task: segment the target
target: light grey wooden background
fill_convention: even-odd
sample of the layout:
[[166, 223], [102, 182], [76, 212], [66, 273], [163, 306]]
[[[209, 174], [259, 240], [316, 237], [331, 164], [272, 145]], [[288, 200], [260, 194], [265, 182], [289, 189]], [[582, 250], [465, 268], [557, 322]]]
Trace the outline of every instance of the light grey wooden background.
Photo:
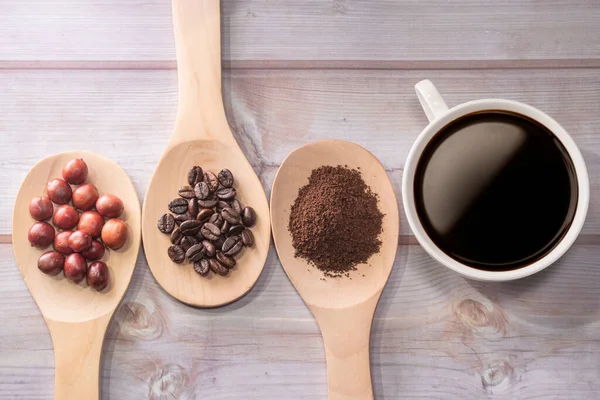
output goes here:
[[[404, 161], [411, 144], [427, 121], [413, 94], [413, 85], [422, 78], [432, 78], [450, 105], [483, 97], [503, 97], [527, 102], [551, 114], [571, 133], [583, 152], [590, 174], [592, 193], [588, 221], [578, 242], [557, 265], [533, 277], [511, 283], [489, 284], [468, 281], [436, 264], [415, 243], [403, 215], [397, 260], [376, 314], [372, 334], [372, 370], [376, 399], [591, 399], [600, 398], [600, 76], [600, 3], [596, 0], [413, 0], [391, 1], [309, 0], [223, 0], [223, 97], [232, 130], [262, 180], [267, 194], [279, 164], [288, 152], [299, 145], [325, 138], [347, 139], [363, 145], [381, 159], [399, 193]], [[132, 177], [141, 200], [155, 166], [167, 142], [173, 123], [176, 104], [176, 76], [169, 0], [0, 0], [0, 298], [0, 399], [51, 399], [53, 391], [53, 351], [47, 328], [18, 271], [11, 249], [11, 213], [16, 192], [28, 169], [47, 154], [74, 149], [89, 149], [115, 159]], [[218, 310], [198, 310], [179, 304], [157, 286], [141, 253], [132, 285], [107, 333], [102, 371], [102, 399], [323, 399], [327, 396], [324, 355], [317, 326], [281, 268], [273, 250], [255, 290], [239, 302]]]

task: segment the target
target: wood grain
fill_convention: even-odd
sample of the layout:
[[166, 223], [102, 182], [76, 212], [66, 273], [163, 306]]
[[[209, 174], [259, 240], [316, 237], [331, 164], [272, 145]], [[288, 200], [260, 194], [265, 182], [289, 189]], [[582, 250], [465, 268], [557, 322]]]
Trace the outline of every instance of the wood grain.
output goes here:
[[[399, 247], [392, 273], [376, 312], [372, 331], [371, 354], [375, 398], [478, 399], [518, 398], [523, 399], [572, 399], [585, 398], [600, 391], [600, 367], [597, 355], [600, 350], [600, 271], [595, 264], [600, 252], [597, 246], [576, 246], [554, 266], [532, 277], [511, 283], [489, 284], [470, 282], [437, 264], [417, 246]], [[132, 285], [109, 328], [103, 353], [102, 387], [103, 399], [209, 398], [214, 399], [304, 399], [325, 398], [326, 390], [324, 351], [316, 324], [281, 268], [272, 249], [264, 272], [253, 291], [239, 302], [218, 310], [201, 310], [184, 306], [158, 288], [143, 258], [139, 259]], [[19, 275], [8, 245], [0, 245], [0, 290], [3, 294], [0, 311], [7, 322], [0, 331], [0, 399], [52, 399], [53, 366], [52, 347], [44, 322]]]
[[[417, 70], [464, 69], [468, 70], [491, 69], [563, 69], [600, 68], [600, 60], [590, 59], [554, 59], [550, 60], [438, 60], [433, 62], [426, 60], [378, 60], [374, 61], [362, 60], [223, 60], [222, 69], [235, 69], [294, 70], [401, 70]], [[176, 61], [131, 61], [127, 60], [105, 61], [90, 61], [66, 60], [62, 61], [12, 60], [0, 60], [0, 70], [175, 70], [177, 66]]]
[[[225, 110], [233, 133], [268, 192], [283, 157], [297, 146], [321, 139], [344, 139], [359, 143], [381, 159], [398, 195], [407, 150], [427, 121], [413, 93], [414, 84], [425, 77], [433, 80], [450, 106], [481, 97], [504, 97], [529, 103], [553, 115], [575, 138], [589, 167], [592, 193], [587, 225], [574, 248], [556, 265], [532, 277], [511, 283], [489, 284], [469, 282], [432, 261], [413, 240], [401, 210], [401, 237], [394, 267], [372, 324], [371, 365], [376, 399], [592, 399], [600, 397], [600, 268], [600, 173], [600, 4], [594, 0], [421, 0], [309, 0], [223, 0], [223, 68]], [[130, 175], [141, 200], [174, 126], [177, 96], [177, 80], [170, 0], [0, 0], [0, 181], [0, 368], [0, 399], [52, 399], [55, 361], [49, 332], [20, 275], [9, 244], [12, 210], [17, 190], [30, 167], [47, 154], [76, 149], [92, 150], [116, 160]], [[267, 264], [253, 291], [239, 302], [218, 310], [199, 310], [182, 305], [159, 288], [140, 254], [130, 290], [110, 325], [103, 351], [102, 399], [322, 399], [327, 395], [325, 355], [316, 322], [287, 279], [271, 248]]]
[[[584, 235], [600, 235], [600, 174], [600, 135], [600, 69], [571, 70], [410, 71], [258, 70], [228, 71], [223, 74], [224, 101], [231, 130], [260, 178], [268, 195], [278, 166], [289, 152], [297, 147], [317, 140], [338, 139], [353, 141], [373, 152], [384, 164], [396, 191], [400, 192], [403, 165], [411, 145], [427, 121], [414, 94], [413, 85], [421, 79], [431, 78], [451, 106], [473, 99], [488, 97], [503, 97], [528, 103], [550, 114], [570, 132], [581, 149], [589, 170], [591, 189], [591, 203]], [[0, 214], [8, 216], [0, 220], [0, 233], [10, 232], [10, 216], [16, 192], [27, 170], [39, 159], [52, 152], [80, 149], [97, 151], [117, 161], [131, 176], [140, 198], [144, 195], [157, 162], [167, 143], [175, 121], [177, 84], [176, 71], [0, 71], [0, 108], [3, 112], [0, 130], [4, 145], [0, 149], [0, 158], [7, 173], [0, 175]], [[401, 209], [401, 235], [411, 234]], [[25, 145], [28, 151], [13, 151]]]
[[[421, 1], [351, 0], [305, 1], [223, 0], [223, 59], [228, 60], [311, 60], [374, 60], [427, 61], [434, 67], [439, 60], [548, 60], [552, 63], [558, 60], [600, 60], [600, 10], [594, 0], [553, 1], [521, 0], [496, 1], [492, 0], [427, 0]], [[36, 61], [73, 60], [102, 62], [119, 60], [158, 61], [175, 59], [170, 2], [162, 0], [138, 0], [125, 2], [117, 0], [35, 0], [24, 2], [20, 0], [3, 0], [0, 4], [0, 60]]]

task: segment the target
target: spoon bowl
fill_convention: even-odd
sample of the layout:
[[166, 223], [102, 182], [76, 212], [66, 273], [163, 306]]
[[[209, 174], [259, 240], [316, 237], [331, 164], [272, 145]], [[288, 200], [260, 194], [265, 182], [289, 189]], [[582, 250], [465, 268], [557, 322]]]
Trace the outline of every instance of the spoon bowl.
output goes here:
[[[329, 399], [373, 399], [369, 360], [369, 340], [372, 321], [377, 303], [392, 269], [398, 244], [399, 218], [396, 197], [391, 183], [381, 163], [368, 151], [356, 144], [333, 140], [313, 143], [299, 148], [290, 153], [281, 166], [274, 181], [271, 196], [271, 218], [275, 245], [281, 262], [290, 280], [315, 317], [322, 333], [327, 360]], [[380, 251], [369, 259], [367, 264], [358, 265], [357, 270], [349, 272], [349, 277], [332, 278], [324, 277], [323, 273], [303, 259], [295, 257], [291, 234], [288, 229], [291, 208], [301, 187], [306, 186], [312, 170], [325, 165], [343, 165], [360, 171], [365, 182], [379, 197], [379, 208], [384, 215], [382, 227]]]
[[[124, 295], [130, 282], [135, 266], [140, 246], [140, 207], [137, 193], [126, 172], [111, 160], [87, 151], [73, 151], [50, 156], [37, 163], [28, 173], [18, 192], [13, 213], [13, 250], [23, 278], [47, 323], [53, 340], [56, 360], [55, 399], [97, 399], [99, 394], [99, 369], [102, 344], [109, 321]], [[45, 194], [46, 182], [60, 176], [65, 163], [75, 158], [83, 158], [90, 170], [86, 182], [96, 185], [101, 195], [111, 193], [123, 200], [124, 210], [122, 217], [128, 228], [128, 235], [126, 244], [117, 251], [107, 250], [102, 260], [106, 262], [110, 271], [110, 280], [107, 288], [99, 293], [84, 284], [75, 284], [60, 274], [55, 277], [48, 276], [39, 271], [37, 264], [39, 256], [52, 248], [42, 250], [32, 247], [27, 238], [28, 229], [36, 222], [29, 214], [28, 207], [31, 198]]]
[[[218, 307], [235, 301], [251, 290], [263, 270], [270, 244], [270, 225], [268, 203], [261, 183], [239, 147], [229, 128], [221, 97], [220, 20], [219, 0], [172, 0], [178, 66], [179, 102], [175, 128], [166, 150], [158, 164], [146, 194], [143, 208], [142, 227], [145, 254], [151, 270], [158, 283], [171, 295], [180, 301], [198, 307]], [[217, 276], [211, 272], [208, 277], [202, 277], [195, 272], [190, 264], [177, 265], [168, 257], [167, 250], [171, 244], [169, 236], [158, 232], [157, 221], [160, 216], [168, 212], [167, 204], [176, 197], [178, 188], [187, 184], [186, 179], [188, 170], [195, 165], [199, 165], [206, 171], [217, 173], [224, 168], [230, 169], [235, 178], [235, 186], [241, 205], [254, 207], [257, 215], [256, 225], [251, 228], [255, 239], [254, 246], [244, 250], [236, 266], [227, 277]]]
[[[220, 142], [212, 140], [197, 140], [182, 143], [171, 148], [163, 157], [159, 163], [149, 188], [144, 205], [143, 224], [144, 246], [149, 265], [155, 278], [168, 293], [182, 302], [199, 307], [215, 307], [227, 304], [241, 297], [251, 289], [261, 273], [267, 256], [270, 240], [270, 226], [268, 216], [268, 205], [260, 182], [247, 162], [240, 162], [242, 156]], [[188, 170], [192, 165], [201, 165], [203, 169], [217, 173], [224, 168], [230, 169], [235, 178], [235, 186], [238, 193], [237, 199], [245, 206], [249, 205], [254, 208], [258, 216], [256, 225], [251, 228], [255, 238], [254, 246], [244, 250], [236, 265], [227, 277], [216, 276], [212, 273], [207, 277], [200, 277], [189, 264], [175, 265], [168, 256], [167, 249], [171, 245], [170, 237], [159, 232], [157, 228], [157, 221], [160, 215], [168, 212], [167, 203], [177, 197], [177, 189], [184, 185]]]

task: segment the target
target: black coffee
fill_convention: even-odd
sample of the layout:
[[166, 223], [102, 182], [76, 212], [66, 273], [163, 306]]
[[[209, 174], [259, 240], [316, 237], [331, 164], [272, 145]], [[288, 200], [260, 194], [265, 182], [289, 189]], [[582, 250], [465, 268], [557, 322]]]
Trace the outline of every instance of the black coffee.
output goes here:
[[468, 115], [453, 122], [441, 130], [426, 147], [418, 163], [414, 185], [416, 208], [421, 222], [431, 239], [449, 256], [472, 267], [488, 270], [510, 270], [533, 263], [553, 249], [566, 233], [574, 216], [578, 194], [577, 182], [573, 163], [561, 142], [544, 126], [523, 116], [501, 112], [492, 111]]

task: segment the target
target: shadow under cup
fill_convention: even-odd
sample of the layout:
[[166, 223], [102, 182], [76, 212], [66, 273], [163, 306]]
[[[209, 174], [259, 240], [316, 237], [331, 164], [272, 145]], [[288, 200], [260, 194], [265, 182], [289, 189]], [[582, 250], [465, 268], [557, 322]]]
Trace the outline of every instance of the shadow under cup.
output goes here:
[[568, 232], [574, 219], [579, 199], [578, 179], [573, 161], [566, 148], [553, 132], [541, 123], [521, 114], [502, 110], [486, 110], [469, 113], [453, 120], [437, 131], [424, 148], [416, 164], [413, 187], [415, 210], [421, 225], [435, 246], [456, 261], [470, 267], [487, 271], [509, 271], [533, 264], [555, 249]]

